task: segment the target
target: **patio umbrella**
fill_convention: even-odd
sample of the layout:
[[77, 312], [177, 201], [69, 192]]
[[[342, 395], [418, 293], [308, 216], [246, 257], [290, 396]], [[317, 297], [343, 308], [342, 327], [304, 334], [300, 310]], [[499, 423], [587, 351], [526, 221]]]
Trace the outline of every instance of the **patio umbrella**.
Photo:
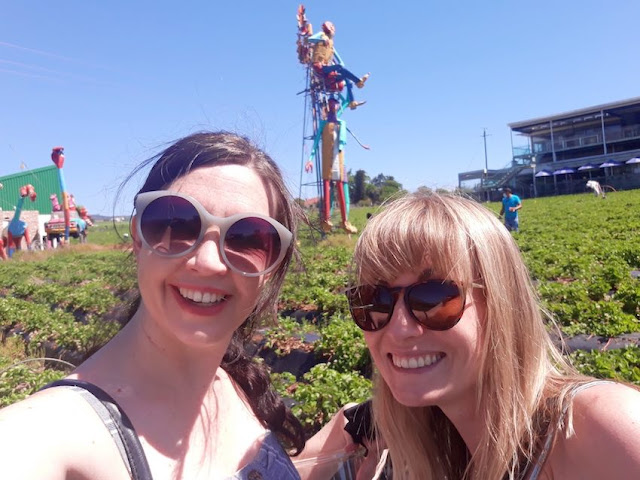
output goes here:
[[[553, 176], [553, 174], [549, 171], [545, 170], [541, 170], [536, 173], [535, 174], [533, 179], [534, 189], [534, 195], [537, 196], [536, 185], [535, 186], [536, 180], [536, 178], [547, 177]], [[544, 180], [542, 184], [546, 186], [546, 180]]]
[[611, 168], [611, 175], [612, 173], [612, 168], [615, 167], [620, 166], [622, 162], [618, 162], [613, 160], [609, 160], [602, 164], [601, 164], [599, 168], [604, 168], [605, 170], [605, 176], [606, 174], [606, 168]]
[[598, 167], [597, 165], [591, 164], [588, 164], [581, 166], [576, 170], [580, 171], [584, 171], [588, 170], [597, 169]]
[[571, 168], [562, 168], [553, 172], [553, 175], [560, 175], [564, 174], [566, 175], [575, 173], [575, 170]]
[[562, 168], [553, 172], [554, 178], [554, 185], [556, 185], [557, 187], [556, 178], [559, 175], [565, 175], [565, 186], [568, 186], [568, 174], [572, 174], [575, 173], [575, 170], [571, 168]]
[[627, 164], [636, 164], [640, 163], [640, 157], [635, 157], [630, 159], [625, 162]]
[[621, 162], [618, 162], [613, 160], [609, 160], [602, 164], [601, 164], [599, 168], [605, 168], [612, 167], [616, 167], [621, 165]]
[[598, 166], [593, 164], [586, 164], [581, 166], [576, 170], [581, 171], [588, 171], [589, 179], [591, 179], [592, 172], [590, 171], [598, 168]]

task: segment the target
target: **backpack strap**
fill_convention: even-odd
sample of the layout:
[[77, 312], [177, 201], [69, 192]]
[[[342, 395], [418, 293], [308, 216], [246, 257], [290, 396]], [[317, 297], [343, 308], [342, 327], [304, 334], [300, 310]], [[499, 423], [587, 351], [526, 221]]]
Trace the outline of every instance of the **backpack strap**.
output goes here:
[[133, 480], [152, 480], [150, 469], [144, 451], [133, 426], [130, 420], [114, 399], [103, 390], [95, 385], [81, 380], [71, 379], [63, 379], [51, 383], [43, 387], [42, 390], [54, 387], [71, 387], [80, 394], [92, 407], [103, 422], [113, 437], [122, 457]]

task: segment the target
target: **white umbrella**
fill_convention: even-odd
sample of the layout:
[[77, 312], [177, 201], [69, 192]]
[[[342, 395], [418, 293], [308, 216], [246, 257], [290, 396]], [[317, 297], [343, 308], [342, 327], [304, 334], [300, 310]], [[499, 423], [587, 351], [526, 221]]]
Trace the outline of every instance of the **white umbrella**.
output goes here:
[[604, 168], [605, 170], [605, 176], [606, 174], [606, 168], [611, 168], [611, 176], [613, 173], [613, 167], [617, 167], [621, 165], [621, 162], [618, 162], [613, 160], [609, 160], [601, 164], [599, 168]]
[[591, 170], [598, 169], [598, 166], [593, 164], [586, 164], [586, 165], [579, 166], [577, 170], [580, 171], [588, 171], [589, 178], [591, 179], [592, 172], [591, 171]]
[[616, 167], [621, 165], [621, 163], [613, 160], [609, 160], [602, 164], [601, 164], [599, 168], [605, 168], [612, 167]]
[[581, 166], [576, 170], [580, 171], [584, 171], [589, 170], [596, 169], [599, 167], [596, 165], [591, 164], [588, 164]]
[[553, 172], [553, 175], [560, 175], [564, 174], [566, 175], [575, 173], [575, 170], [571, 168], [562, 168]]

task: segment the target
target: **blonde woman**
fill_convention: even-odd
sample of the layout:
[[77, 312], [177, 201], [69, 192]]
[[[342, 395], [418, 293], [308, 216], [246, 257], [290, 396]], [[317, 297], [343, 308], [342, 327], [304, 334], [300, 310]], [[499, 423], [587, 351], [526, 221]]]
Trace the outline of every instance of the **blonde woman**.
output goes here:
[[[396, 200], [370, 220], [355, 248], [356, 286], [347, 291], [352, 317], [362, 330], [376, 367], [373, 412], [377, 434], [388, 446], [395, 479], [530, 479], [567, 479], [640, 478], [640, 392], [628, 386], [583, 376], [570, 367], [552, 343], [526, 268], [514, 240], [491, 212], [472, 200], [455, 196], [412, 194]], [[339, 427], [332, 432], [322, 431], [323, 446], [345, 442]], [[318, 448], [317, 439], [312, 439], [306, 449]], [[341, 418], [331, 425], [345, 425]]]

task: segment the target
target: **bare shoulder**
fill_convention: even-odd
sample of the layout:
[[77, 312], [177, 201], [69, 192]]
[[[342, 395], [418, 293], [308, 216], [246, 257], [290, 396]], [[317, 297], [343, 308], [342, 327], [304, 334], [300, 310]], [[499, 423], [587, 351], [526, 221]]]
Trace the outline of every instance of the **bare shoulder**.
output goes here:
[[95, 461], [95, 447], [103, 444], [109, 453], [112, 447], [118, 456], [117, 447], [108, 445], [108, 433], [89, 405], [82, 397], [67, 389], [57, 388], [36, 393], [29, 398], [0, 410], [0, 460], [3, 477], [21, 480], [45, 478], [50, 479], [64, 479], [69, 471], [83, 472], [90, 463]]
[[640, 390], [619, 383], [607, 382], [583, 390], [573, 399], [574, 413], [574, 428], [581, 428], [587, 433], [606, 432], [613, 436], [620, 436], [620, 434], [633, 434], [640, 435]]
[[575, 433], [560, 440], [558, 448], [565, 453], [557, 460], [568, 470], [563, 478], [640, 478], [640, 391], [621, 384], [611, 383], [603, 383], [583, 390], [573, 399], [573, 425]]
[[[4, 408], [0, 410], [0, 428], [3, 434], [0, 438], [0, 442], [7, 443], [13, 443], [24, 436], [31, 436], [36, 437], [39, 431], [58, 425], [69, 415], [74, 411], [74, 396], [69, 392], [59, 389], [53, 389], [39, 392], [24, 400]], [[16, 433], [14, 439], [7, 438], [6, 432]]]
[[[8, 478], [27, 479], [35, 478], [46, 473], [47, 478], [64, 478], [66, 467], [64, 463], [63, 446], [67, 443], [66, 433], [68, 429], [64, 429], [64, 419], [70, 417], [73, 402], [65, 403], [66, 392], [56, 392], [52, 390], [38, 393], [22, 401], [0, 410], [0, 460], [3, 466], [3, 472]], [[39, 466], [45, 464], [50, 465], [47, 472], [41, 471]]]

